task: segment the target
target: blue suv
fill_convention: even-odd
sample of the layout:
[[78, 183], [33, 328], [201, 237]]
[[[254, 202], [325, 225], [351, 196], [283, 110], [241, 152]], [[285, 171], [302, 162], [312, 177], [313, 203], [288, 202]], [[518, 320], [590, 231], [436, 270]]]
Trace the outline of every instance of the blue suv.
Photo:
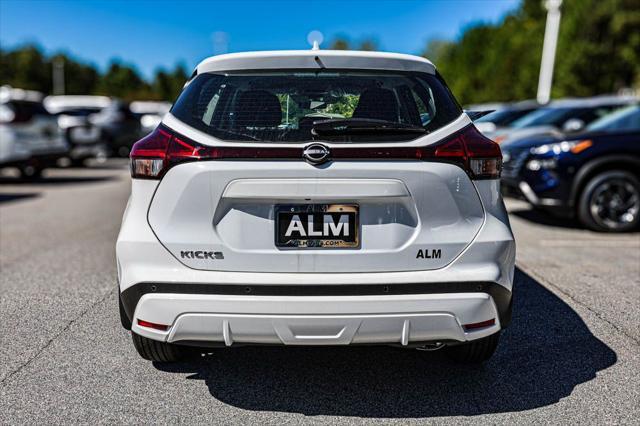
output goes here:
[[636, 229], [640, 223], [640, 106], [632, 105], [603, 117], [589, 125], [583, 133], [568, 135], [559, 133], [516, 140], [501, 145], [503, 156], [502, 184], [505, 192], [525, 199], [532, 205], [563, 216], [576, 217], [585, 226], [593, 230], [611, 232], [624, 232]]

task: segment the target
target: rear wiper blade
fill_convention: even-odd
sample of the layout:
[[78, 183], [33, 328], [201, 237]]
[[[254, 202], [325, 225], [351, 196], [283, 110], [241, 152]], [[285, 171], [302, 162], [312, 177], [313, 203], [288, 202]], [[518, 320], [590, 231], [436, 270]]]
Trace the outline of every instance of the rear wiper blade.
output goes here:
[[379, 132], [404, 133], [426, 133], [426, 129], [420, 126], [383, 120], [350, 118], [339, 118], [317, 121], [315, 121], [312, 128], [312, 134], [317, 135], [333, 135], [356, 134], [374, 133]]

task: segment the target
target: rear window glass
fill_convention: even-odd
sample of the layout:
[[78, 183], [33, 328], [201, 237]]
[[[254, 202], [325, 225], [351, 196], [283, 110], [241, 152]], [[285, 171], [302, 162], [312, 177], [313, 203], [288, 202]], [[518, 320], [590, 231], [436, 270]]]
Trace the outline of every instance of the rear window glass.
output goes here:
[[236, 141], [293, 142], [324, 140], [341, 142], [370, 141], [410, 140], [448, 124], [461, 114], [461, 109], [440, 77], [425, 73], [332, 71], [305, 71], [292, 71], [241, 73], [207, 73], [199, 75], [187, 86], [170, 111], [176, 118], [197, 129], [223, 140]]

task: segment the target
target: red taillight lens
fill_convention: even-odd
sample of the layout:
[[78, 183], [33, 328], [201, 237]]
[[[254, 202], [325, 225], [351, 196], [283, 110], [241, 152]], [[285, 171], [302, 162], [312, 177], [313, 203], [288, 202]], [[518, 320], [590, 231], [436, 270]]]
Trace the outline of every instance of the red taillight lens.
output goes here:
[[500, 177], [502, 165], [502, 155], [499, 145], [484, 136], [471, 124], [434, 147], [424, 147], [428, 151], [425, 156], [448, 161], [458, 162], [465, 168], [472, 178], [477, 179], [494, 179]]
[[192, 161], [197, 161], [206, 158], [216, 158], [216, 150], [212, 147], [204, 146], [173, 133], [169, 130], [161, 126], [144, 138], [134, 144], [130, 155], [131, 161], [131, 169], [132, 177], [138, 178], [155, 179], [159, 179], [172, 166], [181, 162]]
[[[472, 124], [436, 144], [422, 147], [393, 147], [367, 148], [340, 146], [331, 149], [331, 158], [335, 160], [361, 160], [386, 159], [440, 161], [454, 163], [465, 169], [473, 179], [494, 179], [500, 176], [502, 157], [499, 145], [479, 133]], [[210, 159], [277, 159], [302, 160], [303, 147], [213, 147], [199, 144], [160, 126], [152, 133], [134, 144], [131, 153], [131, 172], [133, 178], [159, 179], [173, 166], [180, 163]]]
[[131, 175], [135, 178], [152, 178], [159, 179], [164, 170], [166, 155], [172, 135], [161, 127], [157, 127], [153, 132], [134, 144], [130, 153], [131, 167]]

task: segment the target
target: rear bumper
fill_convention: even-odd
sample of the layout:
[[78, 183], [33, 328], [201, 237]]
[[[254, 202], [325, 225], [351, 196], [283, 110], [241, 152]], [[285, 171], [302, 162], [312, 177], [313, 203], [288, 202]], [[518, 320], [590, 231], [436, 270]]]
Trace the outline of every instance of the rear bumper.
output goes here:
[[[382, 295], [314, 296], [207, 294], [165, 293], [151, 292], [141, 296], [134, 310], [132, 332], [155, 340], [191, 344], [216, 344], [228, 346], [236, 344], [331, 345], [366, 344], [396, 344], [406, 346], [427, 342], [463, 342], [485, 337], [498, 331], [504, 326], [496, 301], [489, 293], [480, 291], [450, 293]], [[167, 331], [139, 326], [138, 320], [168, 325]], [[484, 322], [494, 320], [491, 325], [467, 330], [464, 325]], [[510, 308], [510, 292], [504, 290], [509, 294], [500, 301]], [[501, 316], [508, 321], [507, 314]]]
[[[162, 341], [204, 344], [290, 344], [294, 345], [361, 344], [414, 344], [437, 341], [463, 342], [492, 334], [509, 324], [515, 255], [515, 244], [504, 205], [498, 194], [498, 181], [475, 181], [485, 212], [484, 224], [472, 242], [454, 261], [440, 269], [411, 271], [286, 273], [197, 270], [183, 265], [162, 246], [146, 222], [150, 201], [157, 186], [157, 182], [134, 180], [133, 190], [117, 243], [118, 275], [122, 300], [135, 332], [146, 337]], [[165, 332], [139, 326], [138, 320], [170, 326]], [[462, 326], [493, 319], [495, 324], [469, 331]]]

